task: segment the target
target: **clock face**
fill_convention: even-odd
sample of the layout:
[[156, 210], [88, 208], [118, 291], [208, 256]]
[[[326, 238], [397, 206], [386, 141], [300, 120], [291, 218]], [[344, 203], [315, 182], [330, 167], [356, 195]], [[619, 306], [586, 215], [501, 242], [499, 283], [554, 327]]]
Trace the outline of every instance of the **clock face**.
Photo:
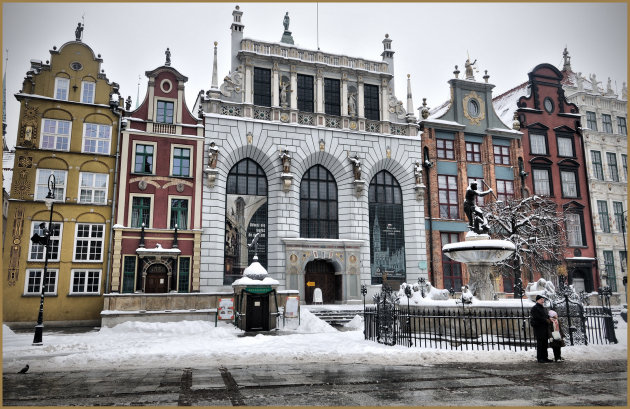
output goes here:
[[479, 115], [479, 103], [474, 99], [470, 99], [468, 102], [468, 111], [470, 116], [473, 117], [478, 117]]
[[552, 113], [554, 109], [554, 105], [552, 100], [548, 97], [547, 96], [544, 100], [544, 106], [545, 110], [549, 113]]

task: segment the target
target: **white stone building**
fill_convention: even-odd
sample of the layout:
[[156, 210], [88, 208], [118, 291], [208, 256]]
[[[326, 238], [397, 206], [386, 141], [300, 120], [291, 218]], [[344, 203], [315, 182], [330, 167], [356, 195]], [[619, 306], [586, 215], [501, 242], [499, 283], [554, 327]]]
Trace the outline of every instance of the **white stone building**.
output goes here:
[[627, 157], [627, 85], [623, 82], [620, 96], [617, 84], [610, 79], [600, 81], [594, 73], [585, 78], [581, 72], [572, 72], [569, 54], [565, 48], [563, 72], [564, 76], [563, 87], [568, 101], [577, 105], [581, 116], [582, 131], [584, 140], [590, 193], [599, 270], [602, 284], [610, 286], [613, 292], [625, 296], [623, 278], [627, 273], [627, 246], [625, 229], [627, 213], [627, 184], [628, 180]]
[[[383, 280], [397, 290], [399, 282], [417, 282], [426, 258], [422, 175], [414, 170], [421, 159], [420, 140], [410, 90], [405, 104], [394, 96], [394, 62], [390, 39], [385, 34], [381, 61], [370, 60], [300, 48], [294, 45], [287, 14], [280, 43], [243, 38], [242, 12], [237, 5], [233, 13], [231, 71], [220, 85], [217, 79], [216, 46], [211, 90], [200, 92], [194, 108], [205, 122], [205, 180], [203, 190], [201, 291], [231, 291], [231, 285], [256, 254], [271, 276], [280, 282], [279, 289], [299, 290], [301, 301], [311, 303], [314, 288], [322, 288], [324, 303], [344, 303], [362, 300], [361, 285], [366, 285], [369, 297], [380, 289]], [[379, 266], [373, 270], [371, 254], [378, 254]], [[380, 237], [373, 228], [374, 218], [379, 219]], [[248, 247], [256, 236], [256, 244]]]

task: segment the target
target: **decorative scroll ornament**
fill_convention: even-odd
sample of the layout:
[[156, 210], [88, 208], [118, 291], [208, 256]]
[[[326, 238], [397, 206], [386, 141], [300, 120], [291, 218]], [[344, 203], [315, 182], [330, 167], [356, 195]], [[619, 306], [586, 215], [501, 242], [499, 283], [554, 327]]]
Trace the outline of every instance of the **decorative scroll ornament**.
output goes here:
[[[473, 125], [480, 125], [481, 121], [485, 119], [485, 103], [481, 97], [474, 91], [466, 95], [462, 100], [464, 115]], [[469, 101], [473, 107], [476, 103], [478, 106], [478, 112], [471, 112], [469, 108]]]

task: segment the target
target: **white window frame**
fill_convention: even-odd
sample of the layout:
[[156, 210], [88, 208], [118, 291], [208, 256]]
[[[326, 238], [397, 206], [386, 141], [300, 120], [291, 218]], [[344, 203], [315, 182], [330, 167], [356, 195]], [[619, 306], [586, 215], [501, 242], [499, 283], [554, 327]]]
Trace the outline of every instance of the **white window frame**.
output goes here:
[[[534, 187], [534, 194], [541, 196], [551, 196], [551, 185], [552, 181], [550, 179], [550, 173], [548, 169], [544, 168], [533, 168], [532, 171], [532, 175]], [[546, 177], [545, 179], [547, 183], [547, 192], [539, 192], [541, 185], [536, 183], [544, 180], [542, 179], [536, 179], [536, 175], [543, 171]]]
[[[81, 102], [84, 103], [92, 104], [94, 103], [96, 82], [92, 81], [82, 81], [81, 98]], [[88, 91], [89, 93], [89, 88], [91, 88], [91, 95], [88, 95], [88, 100], [86, 100], [86, 97], [85, 92]], [[91, 100], [89, 100], [90, 98], [91, 96]]]
[[[66, 152], [70, 150], [70, 144], [72, 132], [72, 121], [62, 120], [51, 118], [42, 118], [41, 125], [40, 149], [46, 149], [51, 150], [62, 151]], [[53, 122], [55, 124], [53, 132], [46, 132], [46, 121]], [[68, 124], [68, 134], [59, 133], [60, 124]], [[44, 146], [44, 141], [49, 138], [53, 139], [52, 147]], [[66, 147], [65, 149], [59, 149], [58, 144], [64, 142], [64, 138]]]
[[[560, 173], [561, 184], [562, 198], [578, 198], [578, 178], [575, 171], [567, 170], [561, 170]], [[564, 174], [568, 175], [568, 174], [572, 175], [573, 180], [571, 181], [565, 180]], [[565, 189], [571, 189], [570, 182], [573, 186], [574, 194]]]
[[[106, 155], [110, 154], [111, 146], [112, 126], [108, 124], [104, 124], [90, 123], [86, 122], [83, 126], [83, 135], [82, 152], [87, 153], [101, 154]], [[96, 126], [96, 137], [89, 136], [87, 130], [89, 126]], [[95, 145], [95, 149], [93, 150], [87, 149], [87, 141], [94, 141]], [[107, 128], [107, 137], [101, 137], [101, 132], [103, 128]], [[99, 142], [102, 142], [103, 144], [99, 146]]]
[[[54, 99], [68, 101], [69, 96], [70, 80], [69, 78], [61, 77], [56, 77], [55, 80]], [[63, 94], [61, 98], [60, 98], [58, 94], [65, 91], [65, 98], [63, 98]]]
[[[79, 172], [79, 183], [77, 196], [78, 200], [78, 203], [82, 203], [99, 204], [106, 205], [108, 200], [108, 192], [109, 174], [102, 173], [86, 172]], [[98, 176], [105, 176], [105, 187], [99, 187], [95, 186], [95, 181]], [[104, 198], [103, 202], [95, 201], [95, 192], [103, 192]], [[90, 195], [91, 199], [87, 201], [82, 200], [83, 195], [81, 194], [83, 190], [87, 191], [91, 191]], [[83, 185], [84, 177], [87, 177], [91, 179], [91, 184], [85, 186]]]
[[[191, 177], [192, 169], [193, 149], [193, 145], [175, 144], [171, 144], [170, 164], [170, 168], [169, 175], [176, 177]], [[176, 148], [183, 149], [187, 149], [189, 152], [189, 160], [188, 175], [174, 175], [174, 151]], [[134, 163], [135, 166], [135, 160]], [[134, 152], [135, 154], [135, 149]]]
[[[69, 294], [74, 295], [80, 294], [85, 295], [100, 295], [101, 289], [102, 269], [72, 269], [71, 272], [69, 291]], [[87, 277], [89, 273], [98, 273], [98, 282], [96, 291], [87, 291], [88, 283]], [[74, 291], [75, 280], [81, 273], [85, 274], [84, 282], [82, 291]]]
[[145, 224], [145, 228], [152, 228], [152, 223], [154, 212], [154, 203], [155, 205], [154, 195], [150, 194], [131, 194], [129, 197], [128, 221], [129, 226], [132, 228], [142, 228], [140, 227], [132, 227], [133, 203], [133, 199], [136, 197], [144, 197], [150, 199], [150, 205], [149, 224], [147, 227]]
[[[76, 223], [75, 230], [75, 236], [73, 252], [73, 262], [92, 263], [102, 263], [105, 249], [105, 237], [106, 233], [105, 224], [99, 223]], [[86, 254], [88, 258], [86, 259], [77, 259], [77, 253], [79, 242], [83, 241], [87, 241], [87, 250]], [[97, 261], [96, 259], [92, 260], [89, 259], [90, 251], [96, 242], [100, 242], [101, 244], [100, 258]], [[84, 225], [90, 226], [89, 231], [89, 237], [79, 237], [78, 233], [79, 231], [79, 227]], [[94, 238], [91, 236], [95, 226], [102, 226], [102, 236], [99, 238]]]
[[[530, 149], [532, 155], [548, 155], [547, 142], [547, 136], [544, 134], [538, 134], [534, 133], [529, 135], [530, 137]], [[539, 147], [543, 147], [543, 152], [534, 149]], [[541, 141], [543, 146], [539, 146]], [[540, 138], [540, 140], [537, 139]]]
[[[55, 202], [65, 202], [67, 183], [66, 185], [67, 177], [67, 171], [58, 169], [37, 169], [36, 177], [36, 181], [34, 193], [34, 200], [39, 201], [43, 201], [48, 193], [48, 180], [51, 173], [55, 174]], [[37, 193], [41, 191], [41, 195]]]
[[191, 210], [191, 201], [192, 197], [188, 196], [182, 196], [168, 195], [168, 203], [167, 224], [167, 228], [171, 229], [171, 220], [172, 200], [174, 199], [187, 200], [188, 204], [186, 219], [187, 226], [186, 229], [182, 229], [181, 226], [178, 226], [178, 230], [191, 230], [190, 222]]
[[584, 247], [582, 229], [582, 222], [580, 214], [576, 213], [566, 213], [566, 221], [567, 241], [569, 247]]
[[[28, 261], [39, 262], [45, 262], [46, 251], [44, 246], [40, 244], [36, 244], [30, 241], [29, 248], [28, 257]], [[59, 222], [53, 222], [52, 225], [59, 225], [59, 235], [50, 236], [52, 240], [57, 242], [56, 249], [57, 257], [48, 259], [49, 262], [56, 262], [60, 260], [62, 240], [63, 234], [63, 223]], [[30, 238], [35, 234], [37, 228], [38, 232], [40, 223], [45, 223], [47, 228], [49, 223], [46, 221], [32, 220], [31, 223]], [[39, 246], [44, 247], [41, 253], [42, 257], [35, 257], [33, 251], [36, 245], [38, 249]], [[38, 233], [41, 237], [44, 235]], [[40, 255], [40, 252], [35, 253]], [[51, 253], [55, 253], [52, 250]]]
[[[132, 174], [155, 175], [156, 173], [156, 167], [158, 162], [157, 159], [157, 142], [138, 140], [134, 140], [132, 146], [132, 153], [131, 172]], [[135, 168], [136, 164], [136, 147], [138, 144], [143, 145], [149, 145], [153, 146], [153, 156], [152, 173], [136, 172]]]
[[[24, 291], [23, 294], [26, 295], [41, 295], [44, 274], [44, 268], [30, 268], [25, 271]], [[55, 268], [47, 268], [47, 273], [53, 277], [54, 277], [54, 283], [53, 292], [46, 292], [43, 294], [50, 296], [56, 296], [58, 289], [58, 282], [59, 270]], [[38, 287], [36, 291], [28, 291], [31, 274], [36, 272], [41, 270], [41, 275], [39, 281]]]
[[558, 156], [567, 157], [575, 157], [573, 146], [573, 142], [572, 138], [563, 136], [557, 136], [558, 152]]

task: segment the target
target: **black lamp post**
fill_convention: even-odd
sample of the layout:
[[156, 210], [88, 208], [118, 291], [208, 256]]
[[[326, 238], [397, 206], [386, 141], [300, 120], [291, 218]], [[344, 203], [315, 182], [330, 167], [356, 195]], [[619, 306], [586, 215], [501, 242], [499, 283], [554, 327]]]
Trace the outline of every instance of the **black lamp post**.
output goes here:
[[44, 222], [39, 226], [43, 228], [44, 237], [40, 237], [37, 233], [30, 238], [33, 243], [44, 245], [45, 249], [44, 268], [41, 283], [41, 291], [39, 312], [33, 340], [33, 345], [42, 345], [43, 329], [43, 315], [45, 290], [47, 286], [46, 280], [47, 276], [47, 269], [51, 245], [50, 237], [52, 233], [53, 204], [54, 203], [56, 182], [54, 174], [50, 174], [48, 181], [48, 194], [44, 200], [46, 205], [50, 210], [50, 214], [48, 228], [45, 228]]
[[[523, 336], [525, 337], [526, 333], [526, 321], [524, 313], [523, 298], [524, 292], [523, 283], [520, 277], [518, 277], [514, 285], [514, 295], [520, 298], [521, 304], [521, 315], [523, 318], [523, 320], [521, 328], [523, 332]], [[527, 350], [527, 343], [525, 343], [525, 350]]]
[[362, 284], [361, 287], [361, 293], [363, 297], [364, 312], [365, 314], [365, 297], [367, 293], [367, 289], [366, 285]]

